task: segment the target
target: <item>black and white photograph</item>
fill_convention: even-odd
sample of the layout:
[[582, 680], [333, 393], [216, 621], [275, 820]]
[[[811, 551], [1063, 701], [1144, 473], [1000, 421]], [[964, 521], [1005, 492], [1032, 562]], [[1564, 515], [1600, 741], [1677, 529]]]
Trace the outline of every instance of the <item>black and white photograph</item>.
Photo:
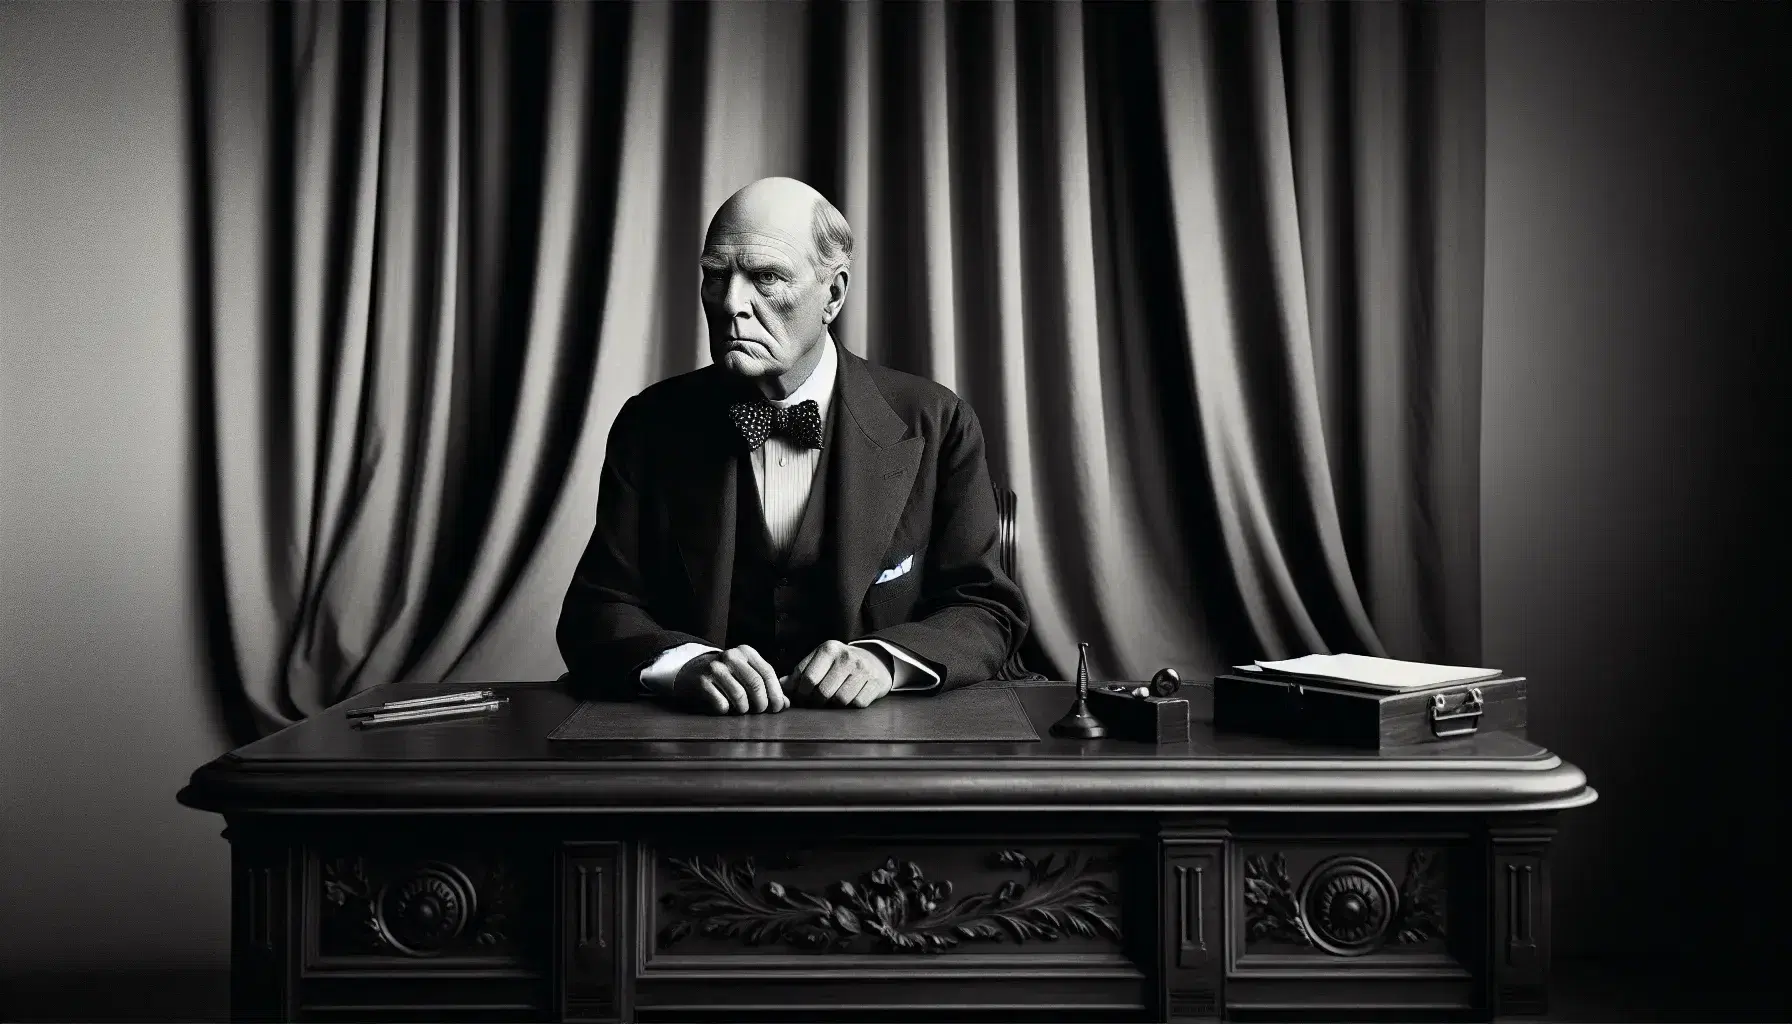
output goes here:
[[1792, 2], [1743, 0], [0, 0], [0, 1022], [564, 1022], [598, 1024], [1792, 1021], [1787, 748], [1792, 745], [1792, 513]]

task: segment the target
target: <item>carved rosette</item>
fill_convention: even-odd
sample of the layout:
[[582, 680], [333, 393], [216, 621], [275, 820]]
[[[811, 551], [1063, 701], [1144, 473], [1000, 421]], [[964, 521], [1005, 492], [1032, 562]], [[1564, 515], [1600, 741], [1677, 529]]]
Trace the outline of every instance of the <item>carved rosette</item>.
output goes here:
[[1310, 938], [1317, 947], [1341, 956], [1361, 955], [1382, 944], [1397, 911], [1398, 897], [1392, 880], [1380, 866], [1366, 859], [1354, 857], [1336, 857], [1318, 866], [1306, 877], [1299, 902]]
[[1283, 854], [1250, 856], [1245, 863], [1246, 940], [1312, 946], [1337, 956], [1360, 956], [1389, 945], [1416, 944], [1443, 937], [1443, 891], [1435, 872], [1435, 859], [1429, 851], [1415, 850], [1409, 855], [1405, 877], [1397, 887], [1386, 870], [1368, 858], [1335, 855], [1316, 864], [1297, 886], [1289, 879]]
[[321, 924], [326, 928], [321, 940], [325, 955], [383, 954], [419, 958], [470, 953], [504, 953], [511, 946], [510, 919], [520, 898], [515, 878], [501, 860], [470, 876], [461, 866], [441, 860], [387, 864], [355, 856], [325, 859], [320, 866], [323, 901]]
[[476, 894], [472, 884], [458, 868], [446, 863], [432, 862], [417, 867], [384, 886], [375, 905], [376, 919], [381, 936], [396, 950], [409, 956], [430, 956], [438, 954], [466, 929], [468, 922], [474, 918]]

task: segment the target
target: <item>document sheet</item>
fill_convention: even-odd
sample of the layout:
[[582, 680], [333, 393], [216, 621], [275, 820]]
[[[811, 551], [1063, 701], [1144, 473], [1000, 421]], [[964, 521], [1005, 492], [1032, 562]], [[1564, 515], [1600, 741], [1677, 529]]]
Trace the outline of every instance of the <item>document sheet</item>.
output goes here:
[[1265, 671], [1279, 675], [1338, 682], [1383, 692], [1394, 693], [1495, 678], [1502, 674], [1497, 669], [1429, 664], [1349, 654], [1316, 654], [1280, 661], [1257, 661], [1251, 666], [1236, 666], [1241, 671]]

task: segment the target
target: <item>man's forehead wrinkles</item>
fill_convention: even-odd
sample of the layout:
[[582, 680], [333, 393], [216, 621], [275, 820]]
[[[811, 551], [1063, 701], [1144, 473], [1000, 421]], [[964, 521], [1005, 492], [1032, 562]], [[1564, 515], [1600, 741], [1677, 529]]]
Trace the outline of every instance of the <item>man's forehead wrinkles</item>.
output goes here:
[[802, 240], [781, 232], [770, 230], [756, 230], [752, 231], [729, 231], [713, 233], [710, 237], [713, 244], [724, 245], [747, 245], [758, 244], [782, 247], [797, 248], [804, 244]]
[[704, 248], [704, 258], [725, 257], [731, 255], [747, 255], [752, 254], [782, 258], [802, 255], [793, 251], [788, 247], [756, 242], [717, 243], [713, 242]]

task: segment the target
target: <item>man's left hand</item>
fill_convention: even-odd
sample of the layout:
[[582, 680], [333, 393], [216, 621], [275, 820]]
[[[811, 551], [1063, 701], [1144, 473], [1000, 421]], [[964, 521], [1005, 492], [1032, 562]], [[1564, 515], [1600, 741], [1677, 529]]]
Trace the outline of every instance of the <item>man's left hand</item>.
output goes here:
[[893, 685], [890, 671], [876, 655], [867, 649], [829, 640], [803, 659], [783, 682], [783, 689], [793, 704], [811, 707], [867, 707], [889, 693]]

